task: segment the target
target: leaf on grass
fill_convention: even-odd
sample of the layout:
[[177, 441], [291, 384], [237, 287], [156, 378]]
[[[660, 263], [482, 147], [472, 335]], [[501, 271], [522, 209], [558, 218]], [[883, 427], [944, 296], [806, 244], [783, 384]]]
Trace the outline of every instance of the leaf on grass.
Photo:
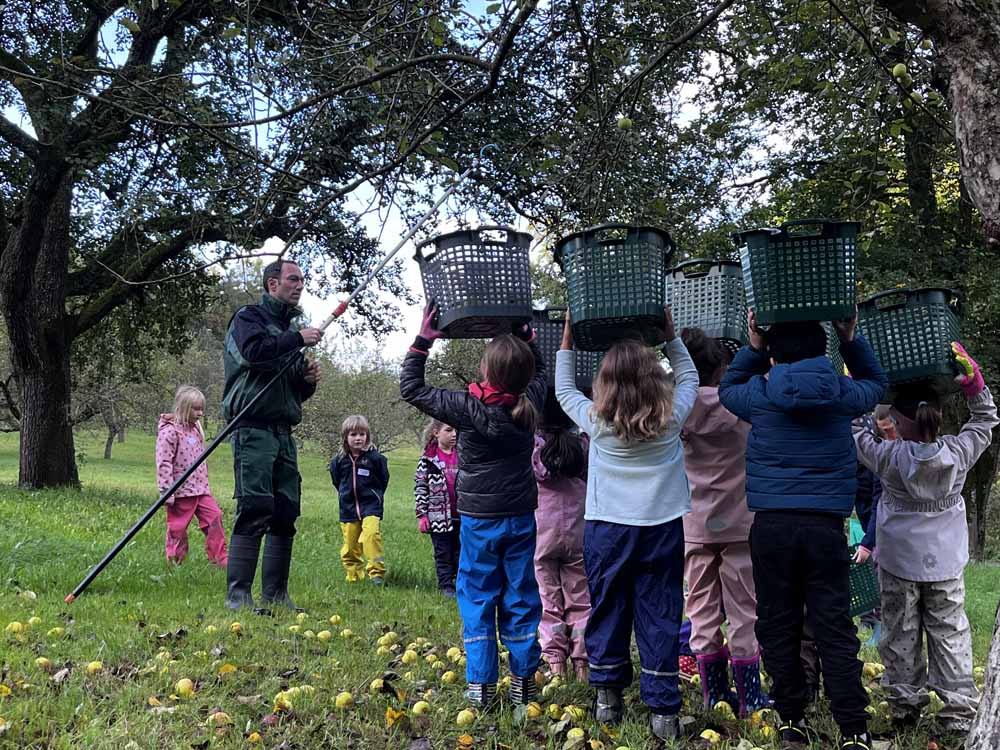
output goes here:
[[386, 708], [385, 715], [385, 719], [387, 728], [392, 728], [398, 723], [404, 723], [408, 718], [406, 710], [397, 710], [390, 706]]
[[475, 740], [471, 735], [465, 734], [458, 737], [456, 741], [456, 750], [471, 750], [475, 745]]
[[258, 695], [244, 696], [237, 696], [236, 699], [237, 702], [243, 705], [252, 705], [257, 703], [263, 700], [263, 694], [256, 694]]
[[177, 630], [161, 633], [155, 637], [160, 640], [180, 639], [187, 635], [187, 630], [184, 628], [178, 628]]
[[173, 713], [177, 710], [177, 706], [150, 706], [150, 712], [156, 714], [169, 714]]
[[412, 740], [407, 750], [432, 750], [432, 744], [429, 738], [425, 737], [420, 737]]
[[283, 672], [278, 675], [284, 679], [288, 679], [298, 674], [299, 670], [297, 668], [293, 668]]

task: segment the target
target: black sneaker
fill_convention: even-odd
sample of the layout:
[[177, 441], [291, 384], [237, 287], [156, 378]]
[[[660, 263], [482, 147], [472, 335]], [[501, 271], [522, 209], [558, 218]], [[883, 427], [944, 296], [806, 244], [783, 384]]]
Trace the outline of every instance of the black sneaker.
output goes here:
[[870, 733], [867, 731], [861, 734], [843, 735], [840, 742], [840, 750], [872, 750], [872, 739]]
[[789, 748], [796, 749], [805, 747], [810, 743], [812, 733], [803, 718], [795, 722], [787, 722], [779, 728], [779, 737], [783, 748]]

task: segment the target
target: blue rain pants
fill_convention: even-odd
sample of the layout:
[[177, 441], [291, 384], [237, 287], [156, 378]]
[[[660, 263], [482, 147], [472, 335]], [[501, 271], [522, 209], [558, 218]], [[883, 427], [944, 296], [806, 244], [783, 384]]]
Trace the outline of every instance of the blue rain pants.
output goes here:
[[537, 636], [542, 610], [534, 569], [536, 529], [534, 513], [500, 518], [476, 518], [463, 515], [460, 530], [460, 550], [457, 583], [457, 601], [463, 624], [463, 634], [467, 660], [466, 675], [468, 683], [496, 683], [498, 679], [497, 629], [501, 641], [510, 652], [510, 673], [519, 677], [533, 675], [539, 664], [541, 651]]
[[684, 543], [682, 520], [678, 519], [655, 526], [631, 526], [599, 521], [586, 521], [584, 541], [584, 559], [591, 594], [592, 612], [587, 624], [585, 638], [590, 666], [590, 682], [592, 686], [625, 688], [632, 683], [633, 673], [630, 649], [633, 627], [640, 657], [640, 693], [642, 701], [656, 714], [674, 715], [680, 711], [681, 701], [678, 682], [678, 651], [683, 602], [682, 590]]

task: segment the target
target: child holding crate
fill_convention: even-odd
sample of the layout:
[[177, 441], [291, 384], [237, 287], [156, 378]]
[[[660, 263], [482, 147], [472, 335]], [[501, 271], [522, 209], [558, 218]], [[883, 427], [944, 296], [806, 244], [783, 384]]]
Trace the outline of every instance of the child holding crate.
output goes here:
[[546, 392], [545, 364], [533, 343], [534, 333], [528, 325], [519, 328], [517, 334], [498, 335], [486, 345], [481, 362], [482, 382], [471, 384], [465, 393], [428, 386], [425, 381], [426, 360], [433, 341], [444, 334], [436, 328], [437, 307], [432, 303], [425, 309], [421, 329], [405, 358], [400, 377], [401, 398], [433, 418], [457, 428], [461, 460], [456, 485], [461, 526], [461, 546], [457, 584], [457, 596], [467, 657], [467, 700], [480, 707], [490, 706], [496, 698], [499, 664], [497, 632], [510, 654], [510, 701], [524, 706], [536, 699], [537, 687], [534, 676], [541, 656], [537, 635], [542, 610], [534, 569], [536, 527], [537, 487], [531, 463], [538, 417]]
[[771, 694], [783, 722], [779, 735], [786, 746], [806, 746], [814, 736], [804, 719], [808, 698], [806, 677], [800, 657], [805, 605], [817, 644], [826, 688], [841, 735], [840, 750], [871, 750], [866, 711], [869, 701], [861, 680], [862, 665], [858, 658], [859, 644], [850, 611], [849, 556], [843, 521], [852, 512], [856, 487], [856, 458], [851, 432], [852, 420], [874, 409], [888, 382], [867, 341], [855, 332], [856, 318], [834, 323], [842, 356], [854, 378], [838, 375], [826, 355], [826, 334], [819, 321], [774, 324], [764, 335], [757, 327], [753, 310], [748, 315], [750, 345], [740, 349], [719, 385], [719, 398], [725, 407], [750, 425], [746, 465], [748, 507], [755, 513], [750, 535], [758, 621], [756, 631], [772, 683]]
[[[719, 701], [729, 702], [741, 717], [771, 704], [760, 683], [759, 648], [754, 632], [756, 621], [756, 601], [749, 542], [753, 514], [746, 507], [745, 470], [746, 440], [750, 427], [720, 405], [717, 386], [728, 365], [729, 355], [718, 341], [709, 337], [699, 328], [684, 328], [681, 336], [698, 370], [699, 384], [697, 399], [682, 432], [687, 476], [691, 487], [692, 511], [684, 517], [685, 555], [685, 575], [689, 588], [686, 610], [691, 622], [691, 647], [697, 658], [705, 707], [710, 709]], [[729, 672], [731, 662], [736, 696], [730, 690]], [[728, 620], [727, 645], [722, 626]]]
[[622, 692], [633, 679], [630, 640], [634, 629], [640, 657], [640, 696], [651, 712], [651, 732], [662, 740], [676, 740], [681, 735], [678, 714], [681, 704], [678, 676], [678, 637], [681, 625], [684, 540], [682, 517], [692, 506], [679, 434], [697, 397], [698, 373], [682, 341], [676, 335], [669, 309], [665, 308], [664, 349], [675, 373], [672, 384], [654, 350], [635, 340], [618, 341], [605, 355], [593, 384], [593, 402], [575, 387], [576, 361], [568, 315], [561, 349], [557, 354], [556, 395], [565, 413], [590, 437], [584, 551], [592, 608], [586, 631], [591, 685], [597, 687], [594, 710], [596, 721], [615, 724], [623, 718]]
[[[991, 443], [993, 429], [1000, 423], [993, 399], [978, 365], [958, 342], [951, 345], [963, 373], [956, 378], [967, 400], [971, 417], [957, 435], [939, 435], [942, 419], [939, 396], [930, 387], [901, 388], [893, 403], [892, 413], [900, 439], [881, 443], [859, 423], [854, 424], [859, 460], [882, 478], [883, 492], [878, 511], [879, 567], [883, 628], [879, 649], [885, 669], [883, 682], [887, 687], [891, 712], [898, 729], [915, 724], [928, 700], [928, 688], [934, 689], [945, 704], [937, 716], [947, 731], [960, 735], [968, 734], [980, 699], [973, 677], [971, 629], [964, 608], [964, 568], [968, 561], [968, 531], [962, 490], [967, 474]], [[924, 637], [927, 641], [927, 660], [921, 648]]]
[[543, 607], [539, 632], [543, 657], [554, 675], [566, 675], [569, 662], [577, 679], [586, 681], [589, 673], [584, 635], [591, 607], [583, 551], [587, 464], [585, 439], [574, 431], [573, 426], [550, 391], [546, 398], [542, 428], [537, 432], [532, 462], [538, 489], [538, 507], [535, 514], [538, 533], [535, 554], [535, 572]]

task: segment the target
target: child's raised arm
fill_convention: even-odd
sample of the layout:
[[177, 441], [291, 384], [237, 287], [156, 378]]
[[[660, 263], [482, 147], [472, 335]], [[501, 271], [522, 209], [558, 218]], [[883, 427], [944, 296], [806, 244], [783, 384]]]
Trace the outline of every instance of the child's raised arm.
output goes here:
[[596, 426], [590, 416], [592, 402], [576, 387], [576, 353], [573, 349], [569, 312], [567, 310], [564, 326], [563, 339], [556, 358], [555, 395], [562, 409], [571, 420], [587, 434], [593, 434]]
[[856, 318], [852, 318], [847, 321], [835, 321], [834, 327], [840, 340], [840, 353], [852, 377], [840, 376], [841, 403], [850, 417], [859, 417], [873, 410], [884, 394], [889, 383], [888, 378], [878, 361], [871, 346], [863, 336], [855, 333]]
[[460, 429], [470, 429], [472, 426], [468, 420], [466, 406], [467, 394], [455, 392], [427, 385], [425, 381], [425, 371], [427, 358], [434, 341], [443, 334], [433, 326], [433, 320], [437, 313], [437, 307], [430, 302], [425, 309], [421, 329], [405, 358], [400, 375], [400, 393], [403, 400], [414, 406], [427, 415]]
[[665, 326], [664, 330], [666, 341], [664, 351], [673, 371], [675, 383], [672, 416], [672, 424], [678, 431], [682, 428], [695, 404], [698, 395], [699, 379], [697, 369], [681, 338], [676, 333], [671, 313], [668, 307], [665, 307]]
[[992, 431], [1000, 422], [991, 392], [985, 385], [978, 363], [969, 355], [960, 343], [956, 342], [951, 345], [957, 361], [964, 372], [956, 380], [967, 399], [971, 417], [963, 426], [958, 435], [949, 442], [962, 453], [970, 468], [992, 443]]
[[719, 385], [718, 393], [721, 402], [726, 409], [743, 421], [750, 422], [753, 389], [749, 382], [757, 375], [765, 375], [770, 368], [770, 361], [766, 353], [766, 344], [762, 332], [757, 328], [754, 310], [748, 310], [748, 327], [749, 345], [741, 348], [733, 359]]

